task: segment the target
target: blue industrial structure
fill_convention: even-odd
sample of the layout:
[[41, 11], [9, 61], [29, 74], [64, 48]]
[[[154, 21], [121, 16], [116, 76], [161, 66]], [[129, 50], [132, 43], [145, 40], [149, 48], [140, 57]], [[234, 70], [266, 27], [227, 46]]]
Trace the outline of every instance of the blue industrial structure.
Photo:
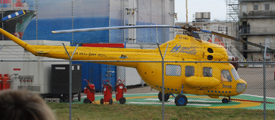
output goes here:
[[[147, 1], [131, 0], [92, 0], [70, 1], [42, 0], [32, 4], [38, 16], [30, 22], [26, 30], [22, 39], [25, 40], [35, 40], [33, 39], [44, 40], [69, 41], [73, 44], [92, 43], [122, 43], [132, 41], [139, 43], [163, 43], [174, 37], [173, 34], [172, 29], [166, 28], [161, 28], [157, 30], [153, 28], [147, 28], [137, 29], [136, 31], [122, 30], [109, 30], [89, 32], [72, 33], [56, 34], [52, 34], [51, 31], [58, 30], [84, 28], [119, 26], [148, 25], [174, 25], [174, 1], [167, 1], [151, 0]], [[115, 86], [116, 78], [116, 67], [100, 64], [81, 62], [74, 62], [73, 64], [82, 64], [82, 89], [88, 84], [83, 80], [85, 79], [89, 80], [94, 84], [97, 91], [101, 91], [102, 87], [102, 80], [110, 80], [112, 86]]]
[[83, 80], [85, 79], [88, 80], [95, 85], [96, 92], [97, 91], [101, 91], [103, 89], [102, 82], [104, 80], [109, 80], [111, 84], [113, 87], [114, 88], [116, 81], [116, 66], [107, 65], [103, 64], [92, 63], [86, 62], [73, 62], [73, 64], [81, 64], [82, 66], [82, 90], [87, 84], [87, 82]]

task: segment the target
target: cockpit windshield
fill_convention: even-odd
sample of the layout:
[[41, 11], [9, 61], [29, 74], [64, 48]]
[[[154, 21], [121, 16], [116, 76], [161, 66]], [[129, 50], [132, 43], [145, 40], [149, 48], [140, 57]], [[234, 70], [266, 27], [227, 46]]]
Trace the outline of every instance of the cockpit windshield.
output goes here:
[[225, 82], [231, 82], [232, 80], [231, 74], [230, 74], [229, 70], [222, 70], [221, 73], [221, 80]]
[[235, 80], [239, 80], [240, 78], [235, 68], [233, 68], [232, 67], [231, 72]]

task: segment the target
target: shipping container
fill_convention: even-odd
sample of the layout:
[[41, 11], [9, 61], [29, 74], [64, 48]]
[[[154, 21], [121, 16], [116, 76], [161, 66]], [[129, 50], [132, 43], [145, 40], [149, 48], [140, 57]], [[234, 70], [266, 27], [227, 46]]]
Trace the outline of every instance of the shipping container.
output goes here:
[[114, 88], [117, 79], [116, 78], [116, 66], [101, 64], [86, 62], [73, 62], [73, 64], [81, 64], [82, 68], [81, 70], [82, 72], [82, 91], [87, 84], [87, 82], [83, 80], [89, 80], [89, 82], [95, 85], [96, 92], [97, 91], [102, 91], [103, 87], [102, 86], [102, 81], [105, 80], [109, 80], [111, 84], [113, 87]]
[[1, 3], [3, 2], [4, 3], [11, 3], [11, 0], [0, 0], [0, 4]]

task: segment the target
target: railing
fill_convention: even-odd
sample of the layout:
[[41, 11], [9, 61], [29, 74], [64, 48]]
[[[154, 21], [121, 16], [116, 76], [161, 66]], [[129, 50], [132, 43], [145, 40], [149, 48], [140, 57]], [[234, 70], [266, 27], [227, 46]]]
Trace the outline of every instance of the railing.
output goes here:
[[240, 33], [240, 35], [245, 34], [275, 34], [275, 28], [273, 27], [249, 27], [245, 26], [247, 27], [240, 27], [239, 31]]
[[242, 2], [262, 2], [273, 1], [275, 0], [239, 0], [240, 4]]
[[[261, 48], [254, 46], [250, 45], [247, 45], [247, 50], [260, 51], [261, 51]], [[275, 49], [275, 43], [271, 43], [269, 47], [269, 45], [266, 47], [273, 49]], [[255, 44], [260, 44], [264, 46], [265, 46], [265, 43], [263, 42], [259, 42]]]
[[275, 14], [275, 11], [273, 10], [259, 10], [255, 11], [250, 11], [247, 13], [243, 13], [238, 16], [241, 18], [274, 18]]
[[[193, 21], [188, 23], [217, 23], [221, 22], [219, 23], [226, 22], [234, 22], [234, 20], [226, 20], [214, 19], [216, 20], [211, 20], [206, 22], [202, 21]], [[177, 21], [176, 26], [179, 25], [183, 25], [187, 23], [185, 22], [178, 22]]]

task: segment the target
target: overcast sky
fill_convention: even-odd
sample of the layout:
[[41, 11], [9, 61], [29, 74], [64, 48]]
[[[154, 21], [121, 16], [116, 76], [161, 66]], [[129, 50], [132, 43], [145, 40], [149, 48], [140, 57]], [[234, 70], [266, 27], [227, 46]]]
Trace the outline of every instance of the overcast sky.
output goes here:
[[[190, 22], [194, 19], [193, 14], [194, 16], [195, 12], [211, 12], [211, 20], [217, 19], [220, 20], [226, 20], [226, 4], [225, 0], [188, 0], [188, 21]], [[175, 0], [175, 12], [178, 13], [178, 22], [186, 22], [186, 9], [185, 0]]]

